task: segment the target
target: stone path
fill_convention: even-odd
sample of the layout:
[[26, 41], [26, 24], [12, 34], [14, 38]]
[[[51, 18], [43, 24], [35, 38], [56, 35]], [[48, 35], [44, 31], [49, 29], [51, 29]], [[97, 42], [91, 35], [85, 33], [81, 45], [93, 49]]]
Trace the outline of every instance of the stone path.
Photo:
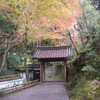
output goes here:
[[60, 82], [56, 83], [58, 82], [48, 82], [50, 83], [47, 82], [27, 89], [14, 93], [8, 95], [0, 98], [0, 100], [70, 100], [68, 98], [67, 91], [64, 86], [64, 83]]

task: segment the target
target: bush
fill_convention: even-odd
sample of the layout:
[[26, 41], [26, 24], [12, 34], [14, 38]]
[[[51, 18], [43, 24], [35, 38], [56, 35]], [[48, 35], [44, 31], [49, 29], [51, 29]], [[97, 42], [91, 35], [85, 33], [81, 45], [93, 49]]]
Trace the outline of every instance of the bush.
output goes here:
[[4, 92], [5, 94], [5, 90], [3, 89], [0, 90], [0, 94], [1, 96]]
[[60, 64], [56, 66], [55, 69], [55, 75], [60, 76], [62, 78], [64, 78], [64, 73], [63, 75], [64, 69], [64, 68], [62, 64]]
[[91, 66], [84, 66], [82, 69], [82, 71], [93, 71], [91, 72], [97, 71]]
[[5, 79], [10, 78], [19, 77], [19, 75], [8, 75], [6, 76], [0, 76], [0, 79]]
[[78, 83], [71, 92], [71, 94], [74, 96], [72, 97], [76, 99], [73, 100], [77, 99], [75, 100], [96, 100], [96, 96], [98, 93], [98, 89], [100, 89], [100, 82], [96, 80], [90, 81], [86, 80], [85, 78], [81, 78], [78, 82]]
[[9, 68], [11, 68], [18, 67], [21, 63], [21, 61], [19, 55], [17, 55], [9, 54], [8, 58]]
[[4, 70], [1, 72], [0, 71], [0, 76], [13, 75], [15, 74], [14, 70], [7, 69], [6, 71], [6, 69]]

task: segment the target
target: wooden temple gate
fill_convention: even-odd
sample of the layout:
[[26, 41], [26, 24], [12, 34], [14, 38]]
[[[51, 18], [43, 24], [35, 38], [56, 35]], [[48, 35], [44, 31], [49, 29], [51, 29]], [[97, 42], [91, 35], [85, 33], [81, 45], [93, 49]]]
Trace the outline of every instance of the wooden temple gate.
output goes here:
[[38, 59], [40, 62], [40, 81], [43, 82], [45, 81], [45, 63], [48, 62], [63, 61], [64, 65], [64, 81], [66, 82], [68, 79], [68, 69], [67, 62], [68, 56], [69, 58], [72, 54], [72, 51], [71, 46], [62, 46], [48, 47], [44, 47], [40, 46], [42, 47], [37, 47], [37, 49], [35, 53], [34, 54], [33, 59]]

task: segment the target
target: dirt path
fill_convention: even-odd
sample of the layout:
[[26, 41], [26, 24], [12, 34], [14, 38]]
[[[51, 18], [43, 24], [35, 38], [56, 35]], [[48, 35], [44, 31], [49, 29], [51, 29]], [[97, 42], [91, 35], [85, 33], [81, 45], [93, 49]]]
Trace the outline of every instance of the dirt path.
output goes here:
[[1, 100], [69, 100], [67, 94], [67, 92], [65, 88], [63, 83], [51, 82], [47, 83], [49, 82], [45, 83], [26, 89], [25, 90], [10, 94], [1, 98], [0, 99]]

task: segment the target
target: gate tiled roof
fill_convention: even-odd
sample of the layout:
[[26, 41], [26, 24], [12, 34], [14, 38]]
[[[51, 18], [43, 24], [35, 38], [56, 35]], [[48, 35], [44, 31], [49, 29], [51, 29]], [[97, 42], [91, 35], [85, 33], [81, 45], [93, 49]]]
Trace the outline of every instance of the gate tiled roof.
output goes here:
[[37, 48], [36, 52], [35, 52], [33, 57], [31, 58], [36, 59], [44, 59], [57, 58], [67, 58], [71, 56], [72, 56], [72, 50], [71, 46], [60, 46], [50, 47], [46, 47], [40, 46], [42, 47], [37, 47]]

